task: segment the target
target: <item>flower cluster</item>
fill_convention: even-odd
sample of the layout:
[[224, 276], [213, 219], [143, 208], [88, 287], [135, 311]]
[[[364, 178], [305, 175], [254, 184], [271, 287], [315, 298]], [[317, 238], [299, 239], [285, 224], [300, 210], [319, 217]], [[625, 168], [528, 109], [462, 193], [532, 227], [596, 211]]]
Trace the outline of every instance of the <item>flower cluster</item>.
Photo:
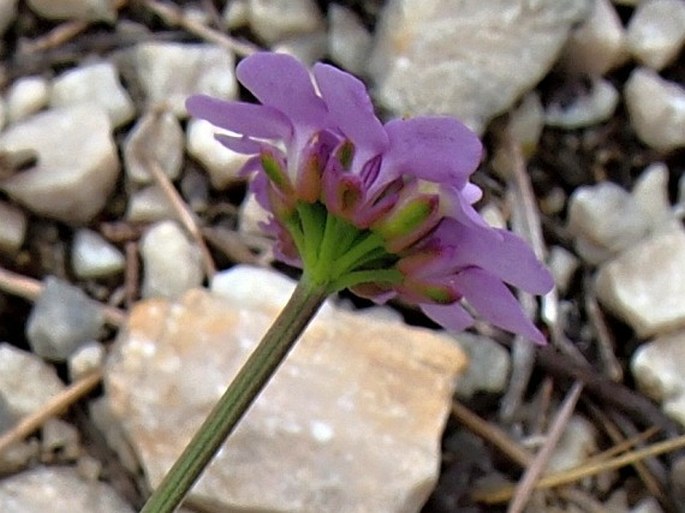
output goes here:
[[273, 215], [264, 228], [277, 238], [277, 255], [284, 261], [302, 268], [305, 278], [327, 285], [331, 292], [345, 288], [381, 303], [395, 297], [419, 306], [425, 314], [448, 329], [463, 330], [474, 321], [461, 303], [464, 299], [479, 315], [495, 325], [544, 344], [544, 336], [524, 314], [507, 284], [537, 294], [547, 293], [553, 286], [551, 276], [523, 241], [510, 232], [489, 227], [472, 206], [482, 196], [479, 188], [468, 181], [481, 159], [482, 147], [478, 137], [457, 120], [447, 117], [423, 117], [393, 120], [383, 125], [376, 116], [364, 84], [356, 78], [332, 66], [318, 62], [310, 72], [294, 58], [283, 54], [257, 53], [240, 62], [236, 76], [261, 104], [221, 100], [206, 96], [193, 96], [187, 100], [188, 112], [236, 135], [216, 134], [217, 139], [230, 149], [250, 156], [243, 173], [252, 174], [251, 189], [260, 204]]

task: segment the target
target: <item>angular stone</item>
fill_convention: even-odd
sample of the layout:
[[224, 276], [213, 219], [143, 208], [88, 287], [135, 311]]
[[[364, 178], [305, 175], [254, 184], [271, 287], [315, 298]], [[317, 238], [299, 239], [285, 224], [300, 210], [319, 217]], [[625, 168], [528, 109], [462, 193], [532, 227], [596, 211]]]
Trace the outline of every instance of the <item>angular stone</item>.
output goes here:
[[635, 329], [639, 336], [650, 336], [685, 327], [685, 247], [685, 232], [682, 227], [649, 237], [601, 267], [597, 277], [597, 293], [600, 300], [615, 314], [622, 318]]
[[588, 127], [605, 121], [612, 117], [618, 104], [619, 98], [619, 93], [610, 81], [602, 79], [594, 79], [588, 92], [580, 94], [565, 105], [554, 103], [547, 107], [545, 119], [547, 125], [569, 129], [574, 129]]
[[125, 261], [123, 254], [115, 247], [97, 233], [93, 231], [85, 229], [81, 229], [76, 232], [73, 243], [71, 255], [72, 263], [72, 267], [76, 276], [83, 279], [87, 279], [98, 278], [118, 273], [122, 271], [124, 267]]
[[25, 215], [21, 210], [6, 202], [0, 200], [0, 252], [10, 253], [15, 253], [23, 244], [26, 232], [27, 220]]
[[0, 480], [0, 510], [4, 513], [92, 513], [134, 513], [133, 509], [107, 484], [96, 481], [88, 481], [80, 477], [76, 470], [70, 467], [38, 467]]
[[50, 105], [58, 107], [84, 103], [94, 103], [99, 105], [107, 111], [113, 127], [118, 127], [131, 121], [136, 113], [132, 100], [119, 81], [117, 69], [111, 62], [106, 61], [76, 68], [65, 72], [55, 79], [51, 92], [50, 99]]
[[147, 98], [148, 108], [159, 107], [169, 109], [178, 117], [186, 117], [185, 101], [188, 96], [201, 93], [224, 99], [234, 99], [238, 91], [234, 70], [234, 56], [230, 51], [217, 45], [150, 42], [137, 45], [133, 52], [133, 64], [136, 70], [138, 80]]
[[23, 77], [14, 82], [8, 91], [7, 96], [7, 116], [10, 122], [15, 122], [36, 113], [47, 105], [49, 97], [49, 86], [47, 80], [39, 76]]
[[[440, 435], [449, 411], [455, 377], [464, 364], [463, 355], [449, 337], [426, 330], [341, 310], [326, 304], [191, 493], [196, 500], [215, 504], [221, 511], [315, 511], [319, 513], [373, 511], [378, 513], [418, 511], [435, 483], [440, 461]], [[239, 267], [230, 270], [216, 285], [224, 297], [201, 290], [189, 291], [180, 301], [148, 300], [135, 306], [115, 346], [106, 370], [107, 399], [139, 454], [151, 486], [156, 486], [273, 319], [294, 287], [291, 281], [271, 271]]]
[[34, 166], [0, 182], [0, 188], [35, 213], [69, 223], [79, 224], [87, 222], [103, 208], [118, 176], [119, 166], [117, 151], [110, 133], [110, 123], [105, 111], [91, 104], [55, 109], [40, 113], [12, 126], [0, 135], [0, 151], [35, 151], [38, 160]]
[[458, 341], [468, 357], [469, 365], [465, 372], [458, 380], [456, 392], [462, 398], [470, 398], [477, 393], [483, 393], [498, 394], [504, 391], [509, 380], [511, 361], [508, 351], [495, 341], [487, 337], [474, 335], [469, 333], [459, 333]]
[[141, 117], [129, 134], [124, 143], [124, 160], [127, 176], [138, 183], [146, 184], [154, 181], [148, 170], [151, 164], [155, 162], [170, 180], [175, 180], [179, 176], [183, 162], [183, 150], [184, 134], [179, 122], [171, 112], [153, 112], [148, 113]]
[[164, 220], [176, 219], [176, 212], [173, 207], [168, 198], [158, 185], [150, 185], [130, 194], [125, 216], [128, 221], [135, 223], [149, 223]]
[[482, 131], [490, 119], [506, 110], [545, 75], [555, 61], [572, 25], [586, 15], [590, 4], [584, 0], [538, 0], [532, 9], [526, 0], [434, 0], [419, 2], [408, 0], [391, 0], [385, 4], [369, 70], [377, 85], [377, 96], [380, 102], [397, 116], [424, 115], [434, 113], [454, 115], [478, 132]]
[[631, 360], [631, 371], [640, 390], [648, 396], [661, 404], [665, 413], [685, 425], [685, 376], [682, 371], [685, 366], [685, 331], [679, 331], [659, 337], [648, 343], [641, 345], [634, 353]]
[[81, 289], [49, 275], [44, 281], [43, 291], [35, 303], [27, 322], [26, 335], [32, 350], [38, 355], [44, 358], [56, 361], [64, 361], [79, 347], [97, 337], [104, 324], [104, 315], [99, 304], [90, 298]]
[[640, 3], [633, 14], [628, 25], [627, 32], [628, 47], [639, 62], [655, 70], [660, 70], [674, 60], [678, 55], [685, 41], [685, 3], [681, 0], [648, 0]]
[[250, 28], [266, 43], [274, 43], [293, 36], [318, 31], [323, 25], [323, 20], [314, 0], [248, 0]]
[[669, 200], [668, 193], [669, 169], [663, 162], [654, 162], [645, 168], [636, 181], [634, 187], [632, 195], [636, 203], [648, 219], [654, 231], [662, 230], [678, 226], [680, 222], [675, 216]]

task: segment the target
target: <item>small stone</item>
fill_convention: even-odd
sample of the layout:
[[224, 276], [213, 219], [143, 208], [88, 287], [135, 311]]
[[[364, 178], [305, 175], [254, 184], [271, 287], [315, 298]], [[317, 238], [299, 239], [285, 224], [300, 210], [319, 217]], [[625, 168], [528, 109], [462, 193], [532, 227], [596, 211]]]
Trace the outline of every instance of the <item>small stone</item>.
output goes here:
[[11, 254], [16, 253], [23, 244], [26, 234], [27, 220], [25, 215], [21, 210], [6, 202], [0, 200], [0, 218], [3, 222], [0, 222], [0, 252]]
[[107, 484], [97, 481], [86, 481], [71, 467], [40, 467], [7, 477], [0, 481], [0, 510], [4, 513], [66, 513], [134, 513], [133, 509]]
[[[37, 439], [31, 439], [31, 440], [14, 443], [0, 453], [0, 474], [5, 475], [11, 474], [19, 472], [27, 467], [31, 461], [36, 461], [40, 455], [40, 447]], [[0, 509], [3, 505], [2, 502], [1, 491], [0, 494]], [[6, 511], [2, 509], [3, 513]]]
[[552, 473], [570, 469], [581, 465], [592, 455], [597, 452], [597, 431], [593, 424], [585, 418], [579, 415], [572, 415], [564, 432], [554, 450], [546, 467], [546, 472]]
[[38, 76], [32, 76], [19, 79], [12, 84], [7, 94], [7, 115], [9, 122], [15, 122], [34, 114], [42, 109], [48, 104], [49, 94], [49, 88], [47, 80]]
[[661, 507], [657, 499], [653, 497], [646, 497], [638, 502], [631, 510], [630, 508], [630, 513], [664, 513], [664, 511]]
[[[0, 37], [4, 35], [5, 30], [13, 23], [17, 13], [16, 8], [17, 0], [0, 0]], [[0, 128], [2, 128], [2, 124], [0, 124]]]
[[46, 277], [43, 290], [33, 307], [26, 326], [26, 336], [33, 351], [41, 357], [55, 361], [64, 361], [81, 345], [97, 337], [104, 323], [104, 318], [102, 310], [99, 304], [87, 296], [78, 288], [54, 277]]
[[70, 356], [68, 362], [70, 380], [75, 381], [88, 374], [94, 371], [102, 368], [106, 354], [104, 346], [100, 343], [96, 341], [91, 341], [81, 346]]
[[639, 3], [628, 24], [627, 33], [628, 46], [631, 52], [640, 63], [655, 70], [660, 70], [673, 61], [678, 55], [685, 41], [685, 3], [681, 0], [649, 0]]
[[163, 220], [176, 219], [177, 215], [172, 205], [162, 190], [158, 185], [151, 185], [130, 194], [126, 212], [126, 219], [133, 223], [146, 223], [155, 222]]
[[29, 7], [41, 17], [52, 20], [62, 20], [73, 19], [87, 21], [103, 21], [112, 22], [116, 20], [116, 0], [62, 0], [58, 1], [50, 0], [27, 0]]
[[267, 222], [272, 215], [260, 205], [253, 194], [250, 194], [241, 204], [239, 220], [239, 229], [241, 233], [253, 235], [264, 235], [264, 231], [261, 227], [261, 224]]
[[663, 333], [685, 326], [685, 303], [682, 299], [685, 295], [685, 231], [681, 228], [656, 234], [644, 240], [629, 249], [615, 259], [601, 267], [597, 279], [597, 293], [599, 298], [612, 312], [625, 320], [641, 336], [645, 337]]
[[618, 13], [610, 0], [595, 0], [589, 15], [582, 24], [572, 30], [561, 57], [561, 64], [566, 70], [576, 74], [582, 74], [592, 76], [601, 76], [622, 62], [627, 51], [625, 31]]
[[216, 189], [222, 190], [240, 180], [239, 173], [249, 156], [234, 152], [215, 139], [214, 135], [218, 133], [231, 134], [225, 130], [218, 129], [205, 120], [191, 119], [188, 124], [186, 143], [188, 153], [202, 165], [208, 172], [212, 186]]
[[140, 470], [139, 460], [130, 444], [118, 419], [112, 412], [108, 401], [105, 397], [101, 397], [90, 402], [89, 407], [89, 415], [95, 425], [103, 435], [108, 447], [115, 451], [118, 457], [119, 462], [133, 475], [139, 474]]
[[272, 50], [277, 53], [285, 53], [293, 56], [307, 66], [312, 66], [316, 62], [322, 60], [326, 56], [327, 38], [327, 34], [323, 29], [316, 32], [303, 34], [285, 39], [273, 45]]
[[652, 231], [657, 231], [676, 227], [680, 221], [676, 220], [668, 196], [668, 188], [669, 172], [667, 166], [662, 162], [656, 162], [651, 164], [641, 173], [634, 186], [632, 194], [636, 203], [647, 217], [651, 225]]
[[371, 35], [354, 12], [342, 6], [335, 4], [331, 4], [328, 11], [329, 31], [329, 36], [328, 46], [331, 59], [343, 68], [354, 74], [364, 74], [366, 70], [367, 59], [371, 49], [372, 41]]
[[110, 133], [110, 124], [106, 113], [97, 106], [80, 105], [45, 111], [13, 125], [0, 135], [0, 151], [36, 151], [37, 163], [33, 167], [0, 182], [0, 187], [14, 199], [35, 213], [68, 223], [80, 224], [88, 222], [103, 208], [116, 182], [119, 172], [119, 164], [116, 147]]
[[16, 424], [19, 419], [14, 413], [11, 409], [4, 395], [0, 392], [0, 433], [4, 433]]
[[510, 113], [510, 117], [508, 129], [511, 136], [521, 147], [525, 155], [532, 156], [537, 148], [540, 136], [544, 127], [544, 108], [539, 96], [536, 92], [530, 92], [521, 101], [519, 105]]
[[549, 267], [554, 277], [555, 284], [558, 290], [563, 293], [567, 291], [573, 276], [580, 265], [579, 259], [572, 253], [560, 246], [553, 246], [550, 252], [548, 261]]
[[490, 338], [466, 333], [460, 333], [457, 338], [459, 345], [465, 352], [468, 358], [469, 364], [465, 373], [458, 379], [456, 392], [462, 399], [469, 399], [476, 393], [500, 394], [504, 391], [508, 382], [511, 364], [509, 354], [507, 350]]
[[185, 101], [189, 95], [201, 93], [224, 99], [234, 99], [238, 91], [234, 70], [235, 66], [233, 53], [217, 45], [202, 44], [160, 43], [153, 42], [138, 44], [133, 52], [133, 58], [138, 80], [146, 96], [149, 111], [160, 107], [170, 109], [178, 118], [185, 118], [188, 114], [185, 108]]
[[125, 262], [123, 254], [115, 247], [97, 233], [86, 229], [81, 229], [76, 232], [73, 243], [71, 256], [72, 258], [72, 267], [76, 276], [82, 279], [91, 279], [104, 277], [119, 273], [123, 270]]
[[272, 44], [297, 35], [315, 32], [323, 27], [323, 20], [314, 0], [248, 0], [249, 12], [249, 23], [251, 28], [265, 43]]
[[604, 122], [612, 117], [619, 101], [619, 94], [615, 87], [608, 80], [600, 79], [594, 79], [588, 93], [579, 95], [566, 105], [554, 104], [547, 107], [545, 118], [546, 124], [550, 126], [571, 129], [583, 128]]
[[679, 331], [659, 337], [648, 343], [641, 345], [634, 353], [631, 360], [631, 371], [640, 390], [649, 397], [660, 403], [665, 413], [685, 426], [685, 377], [682, 372], [685, 365], [685, 331]]
[[248, 0], [235, 0], [226, 3], [223, 13], [223, 18], [226, 28], [230, 30], [234, 30], [246, 26], [249, 22], [249, 9]]
[[49, 453], [60, 452], [60, 457], [66, 460], [76, 460], [79, 456], [81, 452], [79, 431], [72, 424], [56, 418], [50, 418], [41, 426], [41, 444], [43, 453]]
[[[439, 438], [450, 410], [454, 381], [464, 363], [464, 357], [449, 336], [362, 314], [347, 312], [328, 303], [324, 305], [290, 354], [191, 493], [198, 502], [215, 504], [217, 511], [251, 510], [272, 512], [307, 511], [344, 513], [364, 511], [417, 512], [435, 484], [440, 460]], [[174, 304], [162, 299], [144, 301], [134, 307], [113, 348], [106, 370], [106, 398], [141, 458], [150, 486], [155, 487], [280, 309], [294, 288], [293, 282], [275, 272], [238, 266], [231, 269], [223, 279], [226, 295], [221, 297], [203, 290], [191, 290]]]
[[433, 0], [421, 2], [410, 0], [391, 0], [384, 4], [369, 71], [376, 83], [376, 95], [381, 104], [397, 116], [407, 116], [433, 114], [454, 115], [477, 132], [482, 132], [491, 118], [508, 110], [515, 101], [533, 87], [551, 68], [573, 25], [587, 14], [590, 3], [583, 0], [539, 0], [532, 9], [526, 0]]
[[199, 251], [188, 239], [178, 224], [172, 221], [162, 221], [152, 226], [145, 234], [141, 243], [141, 255], [143, 262], [143, 274], [142, 297], [156, 297], [175, 298], [180, 296], [186, 291], [201, 284], [203, 280], [203, 272], [201, 259]]
[[0, 130], [2, 130], [5, 126], [6, 125], [8, 116], [6, 103], [4, 99], [5, 98], [0, 97]]
[[631, 195], [618, 185], [611, 182], [602, 182], [596, 185], [578, 187], [571, 196], [569, 207], [569, 229], [575, 237], [575, 247], [583, 258], [590, 263], [597, 264], [614, 256], [646, 236], [650, 228], [650, 223]]
[[33, 354], [19, 349], [7, 343], [0, 343], [0, 394], [4, 397], [11, 412], [19, 418], [35, 412], [54, 396], [63, 391], [64, 385], [57, 375], [55, 369]]
[[129, 134], [124, 143], [124, 160], [127, 176], [137, 183], [146, 184], [155, 181], [148, 171], [149, 166], [155, 162], [170, 180], [175, 180], [179, 176], [183, 162], [183, 150], [184, 134], [179, 122], [171, 112], [152, 112], [146, 114], [138, 121]]
[[636, 68], [631, 74], [625, 86], [624, 95], [632, 126], [642, 142], [658, 150], [666, 151], [685, 146], [685, 88], [675, 82], [665, 80], [653, 71], [646, 68]]
[[54, 107], [67, 106], [82, 103], [94, 103], [106, 110], [113, 127], [118, 127], [131, 121], [135, 115], [135, 109], [132, 101], [128, 94], [119, 81], [117, 69], [112, 63], [107, 61], [76, 68], [65, 72], [56, 78], [53, 84], [50, 97], [50, 104]]

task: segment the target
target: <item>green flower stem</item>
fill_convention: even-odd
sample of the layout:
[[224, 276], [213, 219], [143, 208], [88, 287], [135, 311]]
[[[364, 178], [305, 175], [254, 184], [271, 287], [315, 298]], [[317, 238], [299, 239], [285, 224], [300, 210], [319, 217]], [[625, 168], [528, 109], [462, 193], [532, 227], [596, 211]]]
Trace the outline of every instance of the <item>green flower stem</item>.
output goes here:
[[197, 479], [274, 373], [325, 300], [328, 294], [326, 284], [314, 283], [304, 274], [285, 307], [238, 373], [184, 451], [144, 506], [140, 513], [172, 513], [184, 498]]

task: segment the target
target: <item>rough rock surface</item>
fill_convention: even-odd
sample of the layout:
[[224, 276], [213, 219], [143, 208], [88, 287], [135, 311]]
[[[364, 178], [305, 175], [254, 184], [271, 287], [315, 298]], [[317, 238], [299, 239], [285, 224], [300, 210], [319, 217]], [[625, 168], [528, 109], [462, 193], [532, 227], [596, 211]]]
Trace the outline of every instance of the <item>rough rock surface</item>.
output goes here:
[[[196, 501], [209, 501], [229, 511], [309, 511], [342, 513], [365, 511], [381, 512], [417, 512], [435, 483], [440, 460], [440, 435], [448, 412], [456, 375], [465, 363], [461, 352], [450, 338], [435, 333], [367, 315], [350, 313], [325, 304], [303, 337], [191, 493]], [[223, 296], [198, 289], [188, 292], [178, 303], [152, 299], [136, 305], [116, 344], [106, 370], [106, 387], [109, 403], [139, 455], [151, 485], [156, 486], [275, 316], [292, 290], [293, 283], [274, 272], [238, 266], [214, 282]]]

